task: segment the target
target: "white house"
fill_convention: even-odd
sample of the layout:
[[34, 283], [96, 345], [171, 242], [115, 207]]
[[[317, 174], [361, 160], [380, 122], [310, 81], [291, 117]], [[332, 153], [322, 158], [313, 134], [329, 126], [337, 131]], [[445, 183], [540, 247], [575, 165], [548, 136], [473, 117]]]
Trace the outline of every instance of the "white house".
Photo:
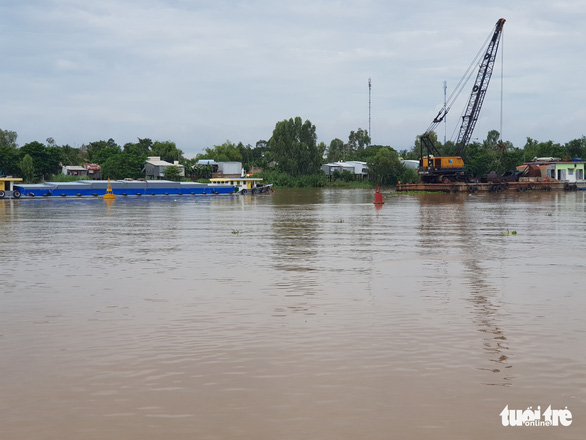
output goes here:
[[242, 169], [242, 162], [231, 161], [233, 162], [218, 162], [218, 173], [225, 177], [230, 176], [235, 176], [233, 177], [241, 176], [243, 172]]
[[367, 163], [360, 161], [342, 161], [338, 162], [335, 162], [323, 164], [321, 168], [326, 175], [330, 176], [336, 171], [340, 172], [347, 171], [362, 178], [366, 177], [368, 174]]

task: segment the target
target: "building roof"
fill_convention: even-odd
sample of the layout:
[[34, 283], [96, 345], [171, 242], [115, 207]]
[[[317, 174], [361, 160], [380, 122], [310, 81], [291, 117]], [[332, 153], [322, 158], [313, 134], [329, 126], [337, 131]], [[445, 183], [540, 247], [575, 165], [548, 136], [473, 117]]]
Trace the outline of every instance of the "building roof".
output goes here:
[[171, 166], [172, 164], [168, 162], [160, 160], [155, 161], [153, 160], [147, 160], [146, 163], [156, 166]]
[[160, 157], [148, 157], [148, 159], [144, 162], [155, 166], [173, 166], [182, 167], [184, 166], [178, 163], [174, 164], [161, 160]]
[[224, 177], [222, 178], [212, 178], [211, 177], [210, 182], [231, 181], [262, 181], [263, 179], [264, 178], [244, 177]]
[[535, 157], [532, 161], [528, 162], [525, 162], [525, 164], [543, 164], [564, 163], [583, 163], [582, 158], [564, 159], [552, 157]]
[[322, 165], [322, 166], [337, 167], [343, 167], [354, 168], [354, 164], [347, 162], [330, 162], [332, 163], [327, 163]]

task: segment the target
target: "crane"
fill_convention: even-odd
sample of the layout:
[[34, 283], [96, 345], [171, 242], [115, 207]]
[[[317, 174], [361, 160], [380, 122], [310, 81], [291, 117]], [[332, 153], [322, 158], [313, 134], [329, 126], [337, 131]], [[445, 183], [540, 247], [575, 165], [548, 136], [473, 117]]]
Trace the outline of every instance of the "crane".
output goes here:
[[469, 176], [464, 167], [465, 150], [470, 140], [481, 110], [482, 104], [485, 97], [493, 70], [496, 56], [504, 24], [506, 20], [501, 17], [497, 22], [488, 42], [487, 48], [481, 61], [480, 65], [472, 91], [463, 115], [456, 146], [456, 156], [440, 156], [432, 137], [432, 132], [439, 123], [443, 121], [450, 109], [452, 104], [445, 104], [424, 134], [420, 136], [420, 161], [418, 173], [423, 183], [448, 183], [454, 181], [467, 181]]

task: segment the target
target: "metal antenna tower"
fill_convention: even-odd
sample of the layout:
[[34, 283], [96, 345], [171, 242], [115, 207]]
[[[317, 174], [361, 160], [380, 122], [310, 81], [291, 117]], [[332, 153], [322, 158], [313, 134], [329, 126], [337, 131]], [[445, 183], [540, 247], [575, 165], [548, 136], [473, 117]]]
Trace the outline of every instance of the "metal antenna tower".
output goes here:
[[369, 95], [369, 125], [368, 134], [372, 142], [371, 123], [371, 78], [368, 79]]

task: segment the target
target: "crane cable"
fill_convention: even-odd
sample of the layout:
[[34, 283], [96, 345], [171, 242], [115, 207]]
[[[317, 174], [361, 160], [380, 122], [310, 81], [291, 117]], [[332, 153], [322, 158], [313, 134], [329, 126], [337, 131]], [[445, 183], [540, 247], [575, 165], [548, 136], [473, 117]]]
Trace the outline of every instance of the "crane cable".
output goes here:
[[[481, 57], [483, 56], [494, 33], [494, 30], [492, 30], [474, 58], [464, 74], [457, 84], [447, 101], [445, 106], [443, 106], [436, 117], [425, 132], [429, 132], [434, 131], [437, 126], [447, 115], [455, 101], [456, 101], [474, 72], [473, 68], [477, 66]], [[455, 128], [451, 139], [453, 139], [456, 130]], [[465, 110], [463, 108], [461, 118]]]

